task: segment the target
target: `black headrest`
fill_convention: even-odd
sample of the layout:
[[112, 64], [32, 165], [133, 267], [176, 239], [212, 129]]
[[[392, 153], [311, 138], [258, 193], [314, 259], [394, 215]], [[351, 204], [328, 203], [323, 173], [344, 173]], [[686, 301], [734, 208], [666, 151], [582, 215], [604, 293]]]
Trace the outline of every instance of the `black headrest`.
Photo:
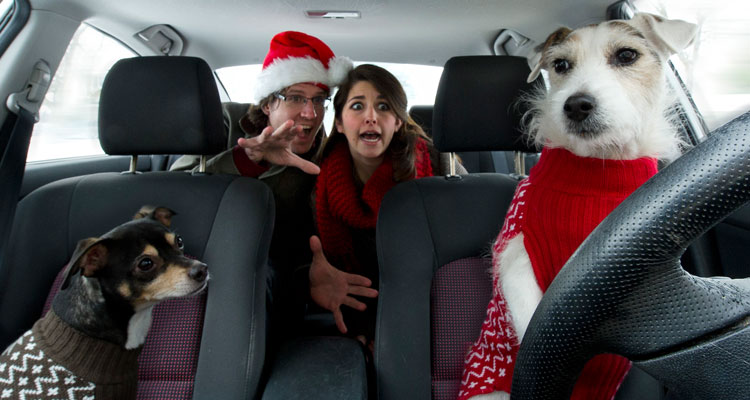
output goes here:
[[221, 103], [212, 71], [204, 60], [192, 57], [176, 57], [154, 56], [122, 59], [113, 66], [105, 77], [100, 98], [99, 111], [99, 137], [101, 146], [107, 154], [116, 155], [160, 154], [186, 154], [205, 155], [218, 153], [226, 148], [226, 134], [223, 128]]
[[519, 95], [531, 92], [534, 86], [541, 83], [541, 76], [536, 82], [526, 83], [530, 70], [525, 58], [510, 56], [462, 56], [449, 59], [445, 65], [436, 96], [432, 127], [432, 135], [436, 148], [442, 152], [475, 151], [513, 151], [536, 152], [536, 149], [521, 137], [520, 123], [524, 110], [523, 105], [518, 101]]
[[414, 105], [409, 110], [409, 114], [416, 123], [422, 127], [422, 128], [428, 136], [432, 136], [432, 126], [433, 110], [433, 106], [427, 105]]

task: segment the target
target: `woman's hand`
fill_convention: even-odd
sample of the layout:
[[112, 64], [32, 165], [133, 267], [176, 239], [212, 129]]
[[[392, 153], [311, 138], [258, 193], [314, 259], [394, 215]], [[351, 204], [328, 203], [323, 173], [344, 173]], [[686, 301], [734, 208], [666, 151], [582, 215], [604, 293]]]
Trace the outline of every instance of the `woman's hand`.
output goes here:
[[299, 126], [295, 126], [293, 121], [289, 120], [275, 130], [270, 126], [266, 127], [259, 135], [248, 139], [244, 138], [238, 139], [238, 146], [242, 147], [249, 159], [257, 163], [264, 160], [270, 163], [278, 165], [285, 165], [299, 168], [309, 174], [319, 174], [320, 168], [315, 164], [300, 157], [291, 150], [292, 143], [297, 134], [301, 133], [303, 127]]
[[370, 279], [360, 275], [346, 273], [337, 269], [328, 262], [323, 253], [320, 239], [313, 235], [310, 239], [310, 247], [313, 254], [313, 258], [309, 273], [310, 281], [310, 294], [315, 303], [333, 313], [336, 324], [340, 332], [345, 334], [347, 330], [340, 307], [342, 304], [363, 312], [367, 305], [351, 296], [353, 295], [374, 298], [378, 296], [378, 291], [370, 287], [372, 283]]

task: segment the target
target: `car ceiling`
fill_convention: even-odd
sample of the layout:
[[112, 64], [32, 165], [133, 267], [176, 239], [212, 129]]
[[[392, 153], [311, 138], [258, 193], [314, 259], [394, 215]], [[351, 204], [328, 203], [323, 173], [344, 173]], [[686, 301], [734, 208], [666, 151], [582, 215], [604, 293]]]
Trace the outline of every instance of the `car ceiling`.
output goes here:
[[[494, 40], [503, 28], [512, 29], [525, 35], [538, 43], [559, 26], [575, 27], [604, 20], [610, 0], [570, 0], [562, 1], [534, 0], [242, 0], [65, 0], [31, 0], [33, 9], [51, 11], [88, 24], [115, 37], [144, 55], [149, 55], [134, 37], [136, 33], [154, 24], [167, 24], [176, 29], [185, 40], [184, 54], [205, 58], [213, 68], [262, 62], [271, 37], [279, 31], [298, 30], [317, 36], [329, 44], [337, 55], [345, 55], [357, 61], [399, 62], [442, 66], [448, 58], [459, 55], [492, 54]], [[310, 19], [304, 15], [307, 10], [360, 11], [360, 19]]]

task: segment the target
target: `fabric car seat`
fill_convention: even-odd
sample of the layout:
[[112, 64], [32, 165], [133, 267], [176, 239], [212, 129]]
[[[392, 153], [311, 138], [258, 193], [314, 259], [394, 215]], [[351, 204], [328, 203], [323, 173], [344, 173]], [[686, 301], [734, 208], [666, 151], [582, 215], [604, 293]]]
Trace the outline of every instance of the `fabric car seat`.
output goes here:
[[[186, 253], [208, 264], [211, 277], [208, 290], [200, 297], [167, 301], [155, 307], [153, 323], [139, 360], [139, 398], [204, 398], [251, 399], [257, 395], [265, 354], [265, 269], [273, 226], [274, 202], [269, 188], [256, 179], [237, 176], [197, 174], [161, 171], [141, 173], [100, 173], [69, 178], [50, 183], [32, 192], [19, 202], [12, 231], [8, 255], [0, 264], [0, 347], [4, 348], [27, 329], [40, 317], [55, 277], [69, 259], [79, 239], [97, 236], [126, 221], [143, 205], [165, 206], [178, 212], [172, 221], [172, 229], [183, 237]], [[99, 105], [99, 134], [102, 147], [109, 155], [183, 154], [216, 154], [226, 147], [219, 96], [211, 69], [202, 59], [189, 57], [139, 57], [121, 60], [113, 66], [104, 81]]]
[[[469, 173], [482, 172], [515, 173], [515, 156], [513, 151], [462, 151], [456, 153], [460, 158], [462, 164]], [[432, 136], [432, 125], [433, 111], [434, 107], [430, 105], [416, 105], [409, 108], [409, 114], [416, 123], [419, 124], [428, 135]], [[530, 168], [538, 157], [536, 153], [524, 153], [526, 166], [526, 172]]]
[[[501, 228], [519, 177], [512, 174], [490, 173], [472, 173], [455, 177], [433, 177], [414, 180], [397, 185], [384, 197], [379, 214], [376, 239], [380, 271], [379, 298], [374, 358], [379, 399], [455, 399], [458, 393], [465, 355], [479, 334], [492, 290], [491, 263], [491, 247]], [[534, 86], [525, 82], [530, 70], [525, 59], [511, 56], [466, 56], [452, 58], [445, 65], [435, 101], [432, 131], [434, 143], [441, 152], [457, 151], [532, 151], [521, 138], [519, 126], [523, 110], [515, 106], [517, 97]], [[653, 379], [646, 377], [634, 385], [643, 389], [631, 393], [654, 393]], [[627, 378], [623, 386], [631, 386]]]
[[[491, 244], [499, 232], [519, 177], [498, 173], [471, 173], [455, 177], [435, 177], [413, 180], [398, 185], [385, 196], [379, 214], [376, 237], [380, 270], [379, 298], [374, 358], [379, 399], [456, 399], [465, 354], [479, 333], [491, 294], [490, 255]], [[521, 111], [511, 106], [520, 94], [533, 88], [525, 82], [529, 72], [525, 59], [505, 56], [469, 56], [451, 58], [445, 65], [435, 101], [432, 131], [435, 145], [440, 152], [479, 151], [535, 151], [521, 140], [519, 127]]]

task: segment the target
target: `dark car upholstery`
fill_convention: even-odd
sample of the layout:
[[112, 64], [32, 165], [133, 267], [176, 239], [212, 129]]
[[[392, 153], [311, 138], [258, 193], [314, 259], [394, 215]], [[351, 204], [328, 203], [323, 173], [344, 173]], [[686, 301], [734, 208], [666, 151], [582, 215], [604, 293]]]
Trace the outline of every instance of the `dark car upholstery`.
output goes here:
[[[462, 164], [469, 173], [480, 172], [495, 172], [508, 174], [515, 172], [514, 167], [514, 151], [463, 151], [456, 153], [460, 158]], [[434, 106], [430, 105], [416, 105], [409, 108], [409, 114], [416, 123], [420, 125], [427, 134], [431, 136], [432, 132]], [[526, 153], [528, 167], [537, 153]]]
[[[410, 181], [399, 185], [386, 195], [380, 211], [377, 229], [377, 242], [380, 267], [380, 288], [375, 357], [379, 399], [447, 399], [456, 397], [466, 352], [479, 333], [491, 293], [490, 254], [491, 243], [499, 232], [518, 180], [510, 175], [497, 173], [473, 173], [457, 177], [435, 177]], [[433, 140], [440, 151], [530, 150], [520, 139], [519, 122], [522, 114], [510, 106], [520, 93], [532, 87], [525, 82], [528, 71], [525, 60], [515, 57], [472, 56], [451, 58], [445, 65], [434, 107]]]
[[[127, 220], [143, 205], [165, 206], [177, 212], [172, 221], [172, 229], [183, 237], [186, 253], [207, 263], [211, 276], [208, 290], [203, 296], [169, 301], [155, 307], [153, 325], [139, 361], [139, 398], [255, 398], [265, 357], [265, 269], [273, 224], [274, 204], [270, 189], [255, 179], [236, 176], [162, 172], [126, 173], [112, 172], [73, 177], [50, 183], [32, 192], [19, 202], [7, 258], [3, 260], [0, 274], [0, 347], [4, 347], [29, 328], [41, 314], [48, 293], [57, 273], [68, 261], [78, 240], [99, 235]], [[169, 154], [214, 154], [224, 149], [226, 143], [219, 97], [211, 69], [203, 60], [189, 57], [139, 57], [120, 61], [112, 67], [104, 82], [100, 101], [99, 132], [102, 146], [108, 154], [128, 155]]]

